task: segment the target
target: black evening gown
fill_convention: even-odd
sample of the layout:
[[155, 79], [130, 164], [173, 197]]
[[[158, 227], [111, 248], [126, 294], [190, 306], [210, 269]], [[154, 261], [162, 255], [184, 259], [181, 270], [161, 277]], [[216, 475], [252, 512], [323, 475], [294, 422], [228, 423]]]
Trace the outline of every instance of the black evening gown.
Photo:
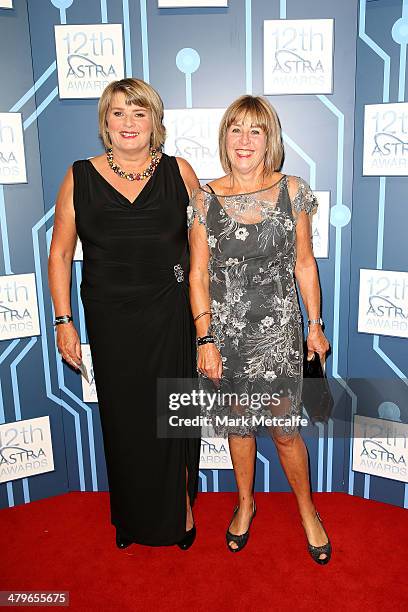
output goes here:
[[175, 158], [163, 154], [158, 167], [132, 204], [102, 177], [89, 160], [80, 160], [73, 164], [74, 186], [74, 203], [77, 232], [83, 244], [83, 276], [81, 291], [92, 358], [100, 412], [110, 493], [111, 522], [137, 543], [155, 546], [176, 544], [184, 535], [186, 516], [186, 467], [188, 471], [188, 492], [192, 503], [197, 493], [200, 440], [196, 439], [159, 439], [156, 434], [156, 378], [190, 378], [195, 376], [195, 332], [188, 299], [188, 249], [186, 208], [188, 204], [188, 195]]

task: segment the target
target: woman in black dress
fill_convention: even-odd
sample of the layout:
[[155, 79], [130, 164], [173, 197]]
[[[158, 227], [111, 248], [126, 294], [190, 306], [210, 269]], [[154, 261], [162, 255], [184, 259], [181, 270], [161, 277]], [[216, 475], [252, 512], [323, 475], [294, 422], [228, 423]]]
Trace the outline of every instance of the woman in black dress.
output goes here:
[[119, 548], [124, 548], [135, 542], [152, 546], [177, 544], [184, 550], [194, 541], [195, 529], [191, 508], [197, 489], [200, 440], [196, 439], [158, 439], [156, 433], [156, 386], [158, 378], [191, 378], [195, 370], [194, 327], [189, 306], [187, 278], [189, 261], [186, 228], [186, 209], [191, 191], [200, 184], [186, 160], [167, 156], [161, 150], [165, 136], [162, 101], [156, 91], [141, 80], [125, 79], [108, 84], [99, 101], [99, 131], [108, 153], [90, 159], [75, 162], [63, 181], [57, 202], [49, 265], [49, 282], [56, 315], [57, 344], [63, 359], [75, 367], [81, 363], [80, 341], [71, 318], [70, 297], [71, 265], [77, 234], [83, 243], [83, 278], [81, 290], [92, 357], [101, 418], [111, 502], [111, 523], [116, 526], [116, 541]]

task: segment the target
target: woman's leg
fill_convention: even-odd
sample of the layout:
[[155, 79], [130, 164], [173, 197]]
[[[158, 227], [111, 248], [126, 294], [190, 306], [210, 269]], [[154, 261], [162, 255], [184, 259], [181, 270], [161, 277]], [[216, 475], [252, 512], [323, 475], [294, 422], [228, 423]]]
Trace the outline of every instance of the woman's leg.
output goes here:
[[[239, 508], [230, 525], [229, 530], [233, 535], [239, 535], [246, 532], [253, 512], [253, 490], [256, 444], [254, 437], [240, 437], [231, 435], [229, 438], [229, 446], [236, 480], [238, 489], [239, 504]], [[229, 546], [235, 549], [239, 546], [234, 542], [230, 542]]]
[[[312, 500], [309, 479], [309, 473], [306, 447], [302, 438], [298, 432], [294, 436], [272, 435], [276, 445], [280, 461], [289, 483], [296, 497], [303, 526], [305, 530], [308, 541], [314, 546], [322, 546], [327, 542], [327, 538], [323, 528], [316, 516], [316, 510]], [[320, 556], [321, 560], [327, 556], [323, 553]]]
[[193, 528], [194, 522], [194, 521], [190, 500], [188, 490], [188, 470], [186, 465], [186, 509], [187, 507], [186, 516], [186, 531], [188, 531]]

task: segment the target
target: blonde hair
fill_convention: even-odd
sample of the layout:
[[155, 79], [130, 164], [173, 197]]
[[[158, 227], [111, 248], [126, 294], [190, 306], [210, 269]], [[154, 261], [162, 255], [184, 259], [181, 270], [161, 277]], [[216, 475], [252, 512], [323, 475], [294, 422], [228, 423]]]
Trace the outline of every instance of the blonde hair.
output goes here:
[[266, 148], [264, 164], [264, 174], [271, 174], [275, 171], [280, 169], [283, 161], [284, 153], [281, 135], [281, 128], [279, 119], [275, 110], [269, 102], [264, 98], [259, 96], [243, 95], [229, 105], [222, 118], [219, 129], [219, 152], [221, 164], [227, 175], [231, 170], [231, 164], [227, 154], [226, 139], [228, 129], [237, 119], [244, 120], [248, 115], [253, 126], [259, 127], [266, 133]]
[[166, 132], [163, 123], [163, 116], [164, 110], [163, 103], [158, 93], [148, 84], [141, 79], [128, 78], [111, 82], [103, 91], [98, 104], [98, 114], [99, 134], [106, 149], [111, 147], [111, 142], [107, 127], [107, 116], [113, 96], [117, 93], [124, 93], [127, 105], [136, 105], [150, 110], [152, 114], [153, 128], [151, 139], [151, 146], [156, 149], [160, 149], [164, 145]]

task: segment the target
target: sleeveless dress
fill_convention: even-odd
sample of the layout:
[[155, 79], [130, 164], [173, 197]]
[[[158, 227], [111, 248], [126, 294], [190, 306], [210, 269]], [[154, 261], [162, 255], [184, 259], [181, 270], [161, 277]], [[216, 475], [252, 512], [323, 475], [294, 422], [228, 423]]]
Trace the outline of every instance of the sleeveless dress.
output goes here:
[[[210, 255], [209, 264], [210, 293], [212, 317], [210, 328], [223, 360], [223, 373], [214, 405], [204, 405], [204, 412], [212, 422], [206, 423], [216, 436], [268, 434], [290, 436], [298, 433], [298, 424], [293, 417], [300, 419], [303, 364], [303, 341], [302, 322], [294, 276], [296, 257], [296, 225], [299, 213], [303, 210], [310, 214], [317, 205], [317, 201], [308, 184], [301, 178], [293, 177], [296, 194], [290, 199], [288, 185], [288, 177], [284, 175], [279, 181], [270, 187], [251, 193], [226, 196], [216, 195], [209, 186], [194, 191], [188, 209], [188, 226], [198, 223], [205, 226]], [[200, 387], [206, 393], [214, 393], [214, 384], [200, 375]]]
[[74, 187], [74, 204], [77, 232], [83, 244], [83, 276], [81, 291], [92, 358], [100, 413], [110, 493], [111, 522], [135, 542], [152, 546], [176, 544], [185, 534], [186, 508], [186, 467], [188, 471], [188, 491], [192, 504], [197, 491], [200, 441], [196, 439], [159, 439], [156, 434], [157, 413], [156, 388], [158, 378], [191, 378], [195, 372], [195, 331], [190, 309], [187, 284], [189, 261], [186, 221], [188, 195], [175, 158], [163, 155], [156, 170], [133, 203], [117, 191], [96, 169], [88, 159], [73, 163]]

